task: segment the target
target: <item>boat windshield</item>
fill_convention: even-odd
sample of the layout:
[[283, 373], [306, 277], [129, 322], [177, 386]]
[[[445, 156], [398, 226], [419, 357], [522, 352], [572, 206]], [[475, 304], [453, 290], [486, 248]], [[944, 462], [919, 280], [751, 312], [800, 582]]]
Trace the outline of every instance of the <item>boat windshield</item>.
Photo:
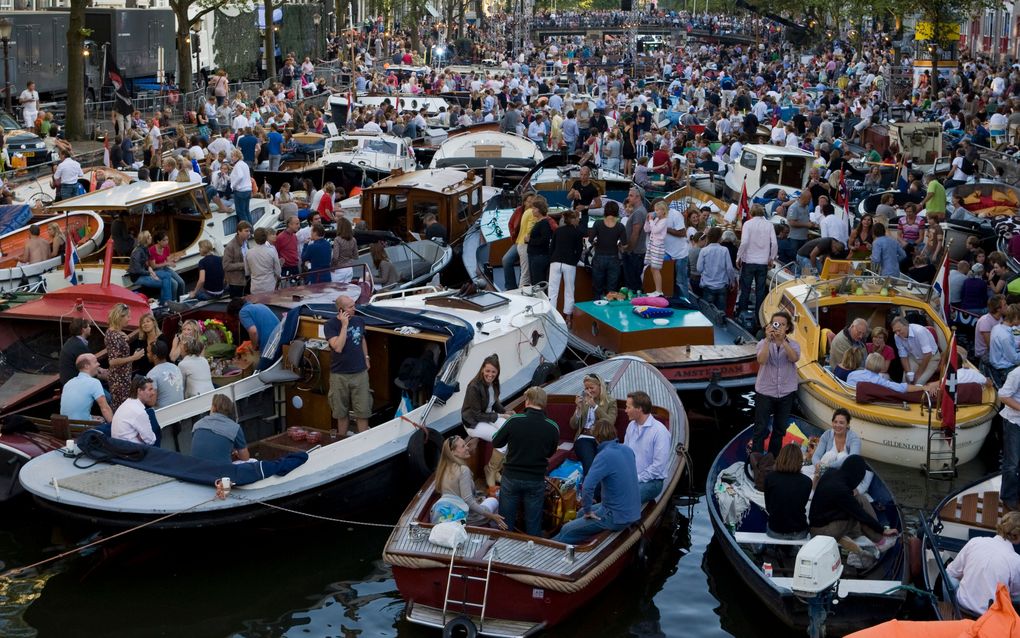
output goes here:
[[810, 310], [813, 319], [817, 325], [819, 307], [825, 304], [819, 302], [827, 297], [851, 297], [857, 295], [878, 295], [890, 297], [889, 304], [895, 304], [897, 297], [905, 297], [931, 303], [936, 292], [932, 285], [919, 283], [906, 278], [888, 277], [870, 274], [862, 274], [819, 280], [814, 283], [795, 286], [790, 289], [791, 294]]

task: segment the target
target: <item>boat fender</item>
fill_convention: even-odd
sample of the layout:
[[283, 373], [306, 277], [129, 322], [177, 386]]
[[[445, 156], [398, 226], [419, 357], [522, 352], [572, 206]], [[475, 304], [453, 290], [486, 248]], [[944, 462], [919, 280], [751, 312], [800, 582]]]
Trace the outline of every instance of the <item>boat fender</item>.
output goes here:
[[704, 393], [706, 404], [713, 408], [722, 408], [730, 402], [727, 390], [714, 381], [709, 384]]
[[422, 429], [417, 427], [409, 439], [407, 447], [409, 467], [418, 481], [423, 481], [435, 471], [441, 453], [443, 441], [442, 436], [435, 430], [431, 428]]
[[461, 615], [454, 618], [443, 627], [443, 638], [476, 638], [477, 634], [477, 629], [469, 617]]
[[907, 544], [909, 567], [911, 579], [916, 579], [922, 574], [922, 540], [915, 536], [911, 536]]
[[634, 566], [642, 572], [644, 572], [648, 566], [650, 549], [648, 539], [642, 536], [637, 543], [635, 554]]
[[544, 362], [537, 367], [533, 375], [530, 386], [541, 386], [560, 377], [560, 371], [556, 364], [551, 362]]

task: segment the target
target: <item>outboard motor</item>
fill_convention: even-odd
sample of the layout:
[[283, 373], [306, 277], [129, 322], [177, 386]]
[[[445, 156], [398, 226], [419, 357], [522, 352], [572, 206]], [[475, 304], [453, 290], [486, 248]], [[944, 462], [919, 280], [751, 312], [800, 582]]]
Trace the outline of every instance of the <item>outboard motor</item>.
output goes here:
[[825, 635], [824, 628], [829, 609], [837, 593], [839, 580], [843, 571], [843, 565], [836, 539], [828, 536], [816, 536], [804, 545], [797, 554], [793, 580], [791, 588], [796, 596], [807, 604], [809, 609], [809, 618], [808, 635], [812, 638], [820, 638]]

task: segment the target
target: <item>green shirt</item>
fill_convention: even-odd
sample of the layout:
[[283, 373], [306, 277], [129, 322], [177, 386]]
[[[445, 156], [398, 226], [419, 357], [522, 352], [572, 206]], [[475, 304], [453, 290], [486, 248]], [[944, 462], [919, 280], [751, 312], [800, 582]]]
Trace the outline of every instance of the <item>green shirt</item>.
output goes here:
[[946, 192], [941, 183], [933, 179], [927, 186], [927, 194], [931, 196], [926, 205], [926, 210], [930, 212], [945, 214], [947, 204], [946, 199]]
[[867, 154], [867, 160], [871, 162], [875, 162], [876, 163], [881, 161], [882, 157], [874, 148]]

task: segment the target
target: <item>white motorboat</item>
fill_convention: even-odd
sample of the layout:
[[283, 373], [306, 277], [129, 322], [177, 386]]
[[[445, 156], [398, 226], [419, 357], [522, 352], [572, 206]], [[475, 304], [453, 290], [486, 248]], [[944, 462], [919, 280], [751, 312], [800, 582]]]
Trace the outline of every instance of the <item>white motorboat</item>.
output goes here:
[[484, 169], [491, 166], [501, 178], [515, 178], [518, 182], [535, 166], [544, 159], [543, 153], [533, 141], [519, 136], [495, 131], [481, 131], [451, 137], [442, 144], [430, 163], [429, 168]]
[[340, 132], [326, 140], [323, 154], [319, 161], [322, 166], [339, 166], [345, 169], [349, 168], [361, 173], [374, 180], [381, 178], [396, 169], [404, 171], [413, 171], [416, 164], [413, 153], [408, 142], [403, 138], [383, 133], [358, 131], [354, 132]]
[[[222, 392], [234, 400], [253, 458], [267, 462], [291, 452], [307, 452], [307, 461], [284, 476], [271, 476], [247, 485], [236, 485], [226, 499], [216, 500], [214, 482], [196, 483], [153, 473], [153, 467], [134, 475], [142, 482], [94, 490], [97, 480], [126, 471], [120, 464], [80, 469], [60, 452], [45, 453], [23, 466], [19, 480], [39, 503], [58, 514], [118, 527], [154, 521], [174, 511], [178, 515], [154, 523], [160, 527], [198, 527], [245, 521], [276, 511], [271, 506], [309, 507], [320, 502], [331, 516], [343, 516], [364, 506], [408, 496], [433, 470], [443, 434], [459, 426], [463, 393], [487, 356], [497, 353], [502, 364], [501, 391], [507, 398], [536, 383], [546, 382], [547, 363], [556, 361], [566, 346], [565, 324], [544, 296], [484, 293], [464, 297], [430, 288], [376, 295], [358, 311], [366, 320], [366, 340], [372, 363], [369, 371], [373, 396], [373, 428], [344, 439], [331, 438], [332, 419], [327, 399], [330, 355], [323, 331], [325, 320], [336, 312], [332, 302], [338, 294], [363, 295], [359, 286], [330, 283], [287, 289], [251, 299], [288, 314], [265, 348], [271, 359], [256, 372], [229, 385], [155, 411], [163, 433], [163, 448], [179, 452], [158, 455], [186, 463], [190, 445], [190, 421], [208, 413], [214, 395]], [[414, 393], [416, 408], [393, 417], [403, 395], [395, 382], [405, 359], [422, 357], [439, 366], [433, 391]], [[284, 429], [290, 425], [316, 432], [321, 442], [295, 441]]]

